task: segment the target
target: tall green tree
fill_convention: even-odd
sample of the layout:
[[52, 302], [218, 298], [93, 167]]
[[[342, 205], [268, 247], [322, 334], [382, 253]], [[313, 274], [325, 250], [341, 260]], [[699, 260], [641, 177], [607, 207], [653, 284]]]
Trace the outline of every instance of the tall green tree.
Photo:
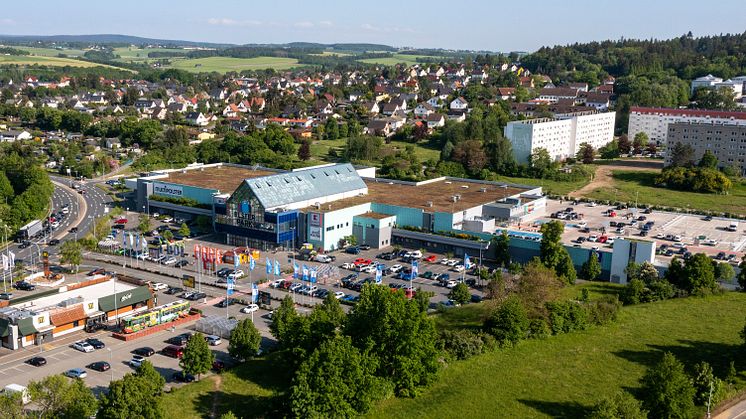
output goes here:
[[591, 252], [588, 260], [582, 265], [581, 272], [581, 276], [586, 279], [591, 281], [596, 279], [600, 276], [602, 269], [596, 252]]
[[183, 355], [179, 363], [185, 373], [200, 376], [210, 370], [215, 360], [215, 355], [210, 349], [208, 344], [203, 335], [198, 332], [190, 337], [184, 350]]
[[554, 270], [558, 276], [562, 278], [568, 283], [574, 283], [577, 275], [574, 266], [567, 250], [561, 242], [564, 226], [561, 222], [555, 220], [542, 225], [540, 229], [542, 236], [540, 247], [540, 258], [544, 265]]
[[712, 293], [718, 290], [718, 285], [715, 279], [715, 272], [711, 260], [706, 254], [700, 253], [694, 255], [685, 261], [684, 266], [681, 287], [692, 295], [704, 295]]
[[310, 141], [308, 140], [303, 140], [299, 148], [298, 153], [298, 158], [303, 161], [307, 161], [311, 158], [311, 154]]
[[494, 336], [497, 341], [503, 346], [509, 347], [514, 345], [527, 337], [529, 325], [529, 319], [525, 308], [517, 297], [513, 296], [504, 301], [495, 311], [488, 316], [484, 323], [484, 330]]
[[464, 283], [459, 283], [449, 292], [448, 297], [455, 302], [460, 305], [466, 304], [470, 301], [471, 297], [468, 286]]
[[182, 223], [178, 231], [179, 234], [184, 237], [188, 237], [191, 235], [191, 231], [188, 225], [184, 222], [185, 223]]
[[90, 416], [96, 413], [98, 402], [95, 396], [81, 379], [70, 380], [62, 375], [50, 375], [39, 381], [33, 381], [29, 383], [28, 388], [31, 399], [37, 407], [36, 412], [39, 418], [62, 418], [73, 419]]
[[666, 352], [658, 363], [649, 369], [641, 380], [642, 387], [640, 392], [643, 396], [643, 405], [650, 413], [651, 417], [673, 419], [692, 417], [693, 412], [695, 391], [690, 378], [685, 372], [683, 364], [670, 352]]
[[716, 169], [718, 164], [718, 159], [710, 150], [706, 150], [698, 164], [699, 167], [704, 168]]
[[503, 231], [502, 234], [495, 236], [492, 241], [495, 248], [496, 260], [497, 265], [506, 268], [510, 265], [511, 260], [510, 253], [509, 249], [510, 239], [506, 231]]
[[596, 152], [592, 145], [586, 142], [580, 144], [579, 150], [576, 156], [577, 160], [585, 164], [590, 164], [594, 162]]
[[438, 369], [435, 326], [432, 319], [420, 310], [417, 302], [407, 299], [402, 291], [392, 292], [388, 287], [368, 284], [362, 290], [359, 301], [348, 315], [344, 333], [351, 337], [354, 345], [364, 353], [369, 353], [377, 358], [376, 376], [392, 380], [396, 394], [407, 397], [415, 396], [419, 387], [431, 382]]
[[0, 417], [8, 419], [22, 419], [26, 417], [23, 406], [21, 393], [0, 393]]
[[132, 418], [153, 419], [162, 419], [166, 417], [162, 404], [160, 392], [153, 392], [154, 385], [145, 377], [130, 373], [119, 380], [112, 381], [109, 385], [109, 391], [100, 397], [100, 407], [96, 415], [97, 419], [128, 419]]
[[61, 263], [65, 263], [70, 265], [70, 269], [77, 271], [77, 267], [81, 264], [82, 260], [82, 248], [81, 244], [77, 241], [73, 240], [66, 240], [62, 245], [60, 251], [60, 259]]
[[326, 417], [343, 418], [352, 418], [368, 411], [374, 402], [383, 398], [392, 391], [390, 382], [375, 376], [377, 365], [375, 357], [364, 355], [353, 344], [349, 337], [337, 335], [321, 344], [307, 359], [303, 361], [295, 375], [290, 392], [290, 403], [292, 412], [295, 417], [320, 418]]
[[151, 225], [151, 221], [150, 217], [146, 214], [142, 212], [139, 216], [137, 229], [142, 233], [145, 233], [151, 230], [152, 226]]
[[647, 411], [642, 408], [641, 402], [636, 399], [627, 392], [622, 391], [610, 397], [605, 398], [595, 405], [592, 411], [588, 416], [588, 419], [648, 419]]
[[649, 139], [648, 135], [644, 132], [638, 132], [634, 137], [632, 145], [634, 150], [635, 154], [640, 154], [648, 144]]
[[228, 351], [231, 356], [235, 358], [244, 360], [252, 358], [256, 355], [261, 343], [261, 336], [251, 319], [247, 318], [238, 322], [236, 326], [231, 332], [229, 343]]

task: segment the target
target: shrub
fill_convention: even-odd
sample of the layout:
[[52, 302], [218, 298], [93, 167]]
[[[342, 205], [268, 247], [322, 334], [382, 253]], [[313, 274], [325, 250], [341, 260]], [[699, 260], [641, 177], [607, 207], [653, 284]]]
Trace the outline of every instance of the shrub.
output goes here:
[[528, 334], [530, 338], [539, 339], [543, 339], [547, 337], [551, 334], [551, 331], [548, 324], [544, 319], [539, 318], [537, 319], [532, 319], [529, 324], [529, 329]]
[[604, 325], [616, 321], [621, 304], [619, 300], [614, 296], [608, 296], [601, 299], [589, 303], [588, 308], [588, 319], [591, 324], [598, 325]]
[[442, 330], [439, 335], [438, 340], [438, 346], [449, 355], [456, 359], [462, 360], [483, 353], [485, 349], [484, 342], [480, 334], [469, 330]]
[[568, 333], [573, 331], [586, 329], [588, 325], [588, 311], [586, 307], [579, 303], [567, 301], [568, 302], [549, 302], [547, 306], [549, 313], [550, 327], [553, 334]]
[[519, 300], [515, 297], [511, 297], [501, 304], [485, 321], [484, 326], [485, 331], [493, 335], [501, 346], [512, 346], [521, 340], [526, 338], [529, 325], [529, 320], [525, 309]]

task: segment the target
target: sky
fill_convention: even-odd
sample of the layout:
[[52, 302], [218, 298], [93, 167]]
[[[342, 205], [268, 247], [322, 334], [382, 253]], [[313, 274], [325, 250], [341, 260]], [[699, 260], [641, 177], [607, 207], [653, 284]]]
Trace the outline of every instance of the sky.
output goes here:
[[126, 0], [35, 0], [32, 8], [20, 1], [5, 2], [0, 9], [0, 35], [120, 34], [154, 38], [238, 44], [302, 42], [341, 43], [361, 42], [386, 44], [391, 46], [499, 51], [533, 51], [542, 46], [621, 38], [673, 38], [691, 31], [697, 36], [744, 32], [746, 28], [738, 19], [724, 19], [731, 13], [739, 14], [744, 0], [722, 0], [702, 14], [701, 2], [690, 0], [567, 0], [563, 1], [535, 0], [529, 2], [498, 0], [445, 1], [439, 0], [422, 1], [296, 0]]

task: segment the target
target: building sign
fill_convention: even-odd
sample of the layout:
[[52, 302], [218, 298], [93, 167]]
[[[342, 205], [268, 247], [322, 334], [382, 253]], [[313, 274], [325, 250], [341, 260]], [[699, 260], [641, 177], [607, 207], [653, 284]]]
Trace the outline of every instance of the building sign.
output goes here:
[[181, 186], [168, 185], [163, 183], [153, 182], [153, 189], [154, 193], [161, 195], [165, 195], [177, 197], [183, 197], [183, 190]]
[[310, 228], [309, 231], [309, 240], [314, 241], [322, 241], [322, 224], [323, 217], [321, 213], [312, 213], [314, 212], [308, 214], [308, 220]]
[[195, 282], [195, 277], [191, 275], [184, 274], [182, 278], [182, 284], [186, 287], [190, 288], [194, 288]]
[[92, 303], [88, 303], [88, 310], [93, 310], [94, 308], [94, 303], [90, 302]]
[[218, 205], [225, 205], [226, 203], [226, 199], [221, 197], [216, 197], [215, 200], [215, 204]]
[[322, 223], [322, 215], [319, 213], [309, 213], [309, 225], [312, 227], [321, 227]]
[[321, 241], [321, 231], [322, 231], [321, 227], [310, 227], [309, 232], [309, 240], [316, 241]]
[[122, 302], [122, 303], [132, 298], [133, 296], [132, 292], [125, 294], [120, 297], [120, 302]]

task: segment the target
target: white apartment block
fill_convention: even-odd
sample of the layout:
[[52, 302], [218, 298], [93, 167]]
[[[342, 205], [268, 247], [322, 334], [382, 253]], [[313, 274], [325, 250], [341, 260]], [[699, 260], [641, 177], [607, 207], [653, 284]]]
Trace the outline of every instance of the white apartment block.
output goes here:
[[644, 132], [651, 141], [655, 141], [660, 145], [666, 145], [669, 124], [674, 123], [707, 123], [715, 125], [721, 125], [725, 124], [734, 125], [746, 125], [746, 112], [731, 112], [704, 110], [631, 107], [629, 115], [628, 136], [631, 141], [637, 133]]
[[518, 163], [528, 163], [531, 155], [539, 148], [547, 149], [551, 158], [555, 160], [562, 160], [576, 155], [582, 143], [590, 143], [596, 150], [610, 142], [614, 139], [615, 112], [606, 112], [587, 115], [575, 116], [565, 119], [538, 119], [509, 122], [504, 131], [506, 138], [510, 140], [514, 157]]

